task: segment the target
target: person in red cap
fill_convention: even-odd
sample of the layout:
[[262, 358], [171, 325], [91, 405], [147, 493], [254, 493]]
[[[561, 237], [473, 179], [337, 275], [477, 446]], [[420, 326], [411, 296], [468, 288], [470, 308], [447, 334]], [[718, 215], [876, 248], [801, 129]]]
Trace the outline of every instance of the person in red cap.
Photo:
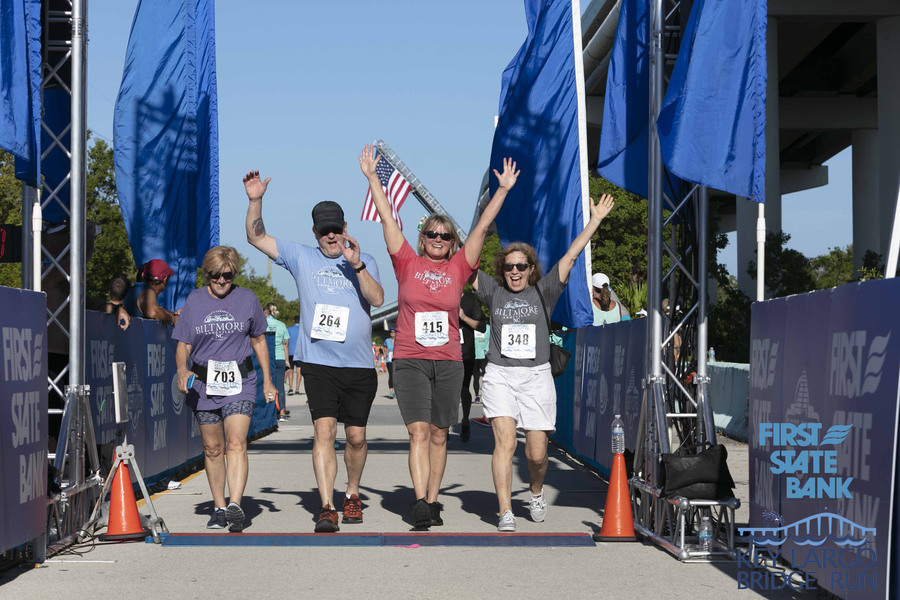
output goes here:
[[157, 320], [175, 326], [181, 309], [173, 312], [158, 305], [158, 296], [166, 289], [169, 278], [174, 272], [165, 261], [158, 259], [153, 259], [140, 267], [137, 276], [137, 282], [130, 290], [125, 300], [125, 307], [131, 315]]

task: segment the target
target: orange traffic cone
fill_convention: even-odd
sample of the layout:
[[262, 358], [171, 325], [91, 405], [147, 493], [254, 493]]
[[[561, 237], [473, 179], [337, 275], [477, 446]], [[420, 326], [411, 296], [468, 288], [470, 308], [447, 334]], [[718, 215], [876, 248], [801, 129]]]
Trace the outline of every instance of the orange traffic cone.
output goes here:
[[142, 526], [132, 486], [129, 469], [125, 463], [121, 462], [114, 476], [110, 494], [110, 507], [107, 532], [99, 537], [103, 541], [132, 540], [140, 540], [150, 535], [150, 531]]
[[613, 462], [601, 530], [592, 536], [593, 541], [602, 542], [636, 541], [631, 506], [631, 501], [626, 478], [626, 467], [623, 453], [614, 453]]

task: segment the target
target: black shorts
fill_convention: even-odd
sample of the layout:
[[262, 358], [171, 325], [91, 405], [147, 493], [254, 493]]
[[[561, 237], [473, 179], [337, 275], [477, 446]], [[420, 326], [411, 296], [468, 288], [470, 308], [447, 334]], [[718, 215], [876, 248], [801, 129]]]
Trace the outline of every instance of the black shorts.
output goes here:
[[311, 416], [313, 421], [325, 417], [335, 418], [346, 425], [352, 426], [365, 427], [377, 390], [378, 383], [376, 371], [372, 368], [333, 367], [303, 362], [298, 364], [303, 374], [303, 381]]

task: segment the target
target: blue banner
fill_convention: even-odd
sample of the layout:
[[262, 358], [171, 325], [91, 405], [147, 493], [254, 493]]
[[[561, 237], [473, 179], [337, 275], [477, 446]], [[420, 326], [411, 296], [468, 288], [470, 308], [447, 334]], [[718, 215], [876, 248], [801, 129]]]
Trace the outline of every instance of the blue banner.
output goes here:
[[47, 453], [48, 449], [47, 396], [47, 332], [45, 318], [46, 301], [43, 293], [0, 287], [0, 361], [3, 375], [0, 381], [0, 481], [0, 553], [32, 540], [45, 532], [47, 515]]
[[[526, 242], [534, 247], [544, 271], [548, 271], [560, 259], [583, 228], [581, 159], [575, 62], [582, 60], [580, 48], [576, 56], [572, 20], [572, 3], [568, 0], [524, 0], [529, 35], [503, 73], [498, 125], [495, 131], [489, 167], [502, 172], [504, 157], [514, 158], [521, 173], [495, 221], [502, 246], [515, 241]], [[554, 311], [553, 320], [573, 328], [592, 324], [592, 314], [583, 252], [573, 266], [571, 279]], [[493, 196], [498, 186], [496, 178], [490, 177], [490, 191]]]
[[810, 587], [819, 587], [844, 598], [850, 589], [854, 598], [889, 598], [892, 533], [891, 515], [897, 498], [893, 496], [896, 459], [900, 350], [900, 318], [895, 315], [900, 296], [900, 279], [863, 282], [808, 294], [754, 304], [752, 315], [750, 385], [750, 436], [751, 480], [750, 533], [758, 547], [779, 555], [795, 570], [815, 574]]
[[41, 73], [41, 0], [0, 0], [0, 107], [0, 147], [17, 157], [15, 175], [33, 187], [40, 187], [40, 132], [41, 102], [40, 95]]
[[765, 193], [765, 146], [767, 62], [766, 53], [767, 0], [695, 0], [657, 123], [663, 160], [669, 171], [683, 179], [735, 194], [762, 203]]
[[597, 168], [601, 176], [618, 186], [644, 198], [648, 197], [648, 169], [649, 73], [650, 56], [648, 46], [650, 10], [647, 0], [622, 0], [616, 32], [609, 62]]
[[175, 271], [167, 289], [160, 297], [160, 305], [170, 309], [181, 306], [189, 293], [195, 289], [196, 273], [206, 251], [219, 243], [217, 106], [213, 0], [169, 0], [138, 3], [129, 41], [122, 82], [115, 108], [114, 127], [114, 146], [118, 197], [136, 264], [142, 264], [154, 258], [164, 259]]
[[[574, 450], [575, 454], [605, 474], [609, 474], [612, 462], [610, 435], [613, 420], [616, 414], [620, 415], [625, 426], [626, 448], [634, 452], [639, 428], [639, 420], [643, 397], [641, 383], [645, 368], [647, 319], [636, 319], [597, 327], [588, 327], [578, 330], [574, 359], [570, 364], [575, 369], [572, 413], [572, 433], [558, 431], [555, 438], [566, 447]], [[559, 403], [569, 402], [567, 397], [559, 395]], [[558, 430], [566, 424], [558, 419]], [[571, 444], [565, 444], [567, 438], [572, 440]], [[565, 414], [562, 408], [557, 413]]]

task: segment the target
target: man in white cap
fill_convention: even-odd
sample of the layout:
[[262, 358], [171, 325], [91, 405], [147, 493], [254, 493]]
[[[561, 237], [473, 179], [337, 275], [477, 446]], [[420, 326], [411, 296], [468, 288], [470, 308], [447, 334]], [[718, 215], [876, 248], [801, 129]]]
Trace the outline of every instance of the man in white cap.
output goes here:
[[602, 273], [595, 273], [592, 278], [592, 295], [593, 325], [596, 326], [610, 323], [614, 323], [630, 318], [630, 315], [626, 307], [620, 301], [615, 293], [611, 290], [609, 277]]

